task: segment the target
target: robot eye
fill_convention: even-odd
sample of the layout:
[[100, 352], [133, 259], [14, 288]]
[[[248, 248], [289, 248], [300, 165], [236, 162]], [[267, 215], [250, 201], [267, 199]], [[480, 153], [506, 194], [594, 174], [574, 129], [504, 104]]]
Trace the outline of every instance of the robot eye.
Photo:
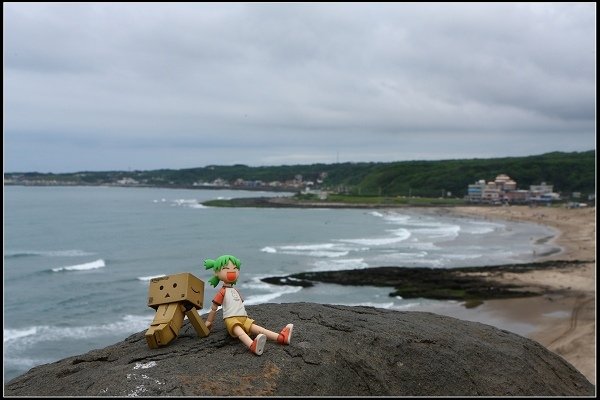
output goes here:
[[161, 285], [159, 288], [161, 290], [163, 290], [164, 286]]
[[177, 283], [173, 283], [173, 288], [176, 288], [177, 287]]

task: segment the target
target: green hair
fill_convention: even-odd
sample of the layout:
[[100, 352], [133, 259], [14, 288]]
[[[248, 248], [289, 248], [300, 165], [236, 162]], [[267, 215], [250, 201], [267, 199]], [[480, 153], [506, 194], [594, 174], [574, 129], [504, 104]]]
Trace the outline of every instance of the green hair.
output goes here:
[[[215, 260], [209, 259], [204, 260], [204, 265], [205, 269], [213, 269], [215, 273], [219, 272], [223, 266], [227, 265], [230, 260], [233, 263], [237, 269], [240, 269], [241, 263], [239, 259], [234, 256], [230, 255], [222, 255]], [[215, 275], [208, 281], [215, 288], [221, 280]]]

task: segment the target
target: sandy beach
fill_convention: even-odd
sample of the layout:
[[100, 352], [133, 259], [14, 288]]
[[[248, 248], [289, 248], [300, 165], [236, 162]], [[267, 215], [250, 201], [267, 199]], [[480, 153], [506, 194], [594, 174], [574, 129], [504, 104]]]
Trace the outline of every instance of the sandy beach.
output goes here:
[[596, 342], [595, 329], [595, 281], [596, 277], [595, 258], [595, 208], [586, 208], [574, 209], [547, 207], [509, 206], [511, 207], [456, 207], [452, 212], [460, 215], [477, 216], [484, 218], [534, 222], [555, 228], [559, 233], [552, 241], [564, 250], [547, 256], [540, 256], [538, 260], [576, 260], [587, 261], [581, 266], [558, 270], [535, 271], [524, 273], [506, 273], [494, 278], [541, 290], [543, 295], [531, 298], [486, 301], [482, 306], [476, 308], [472, 313], [493, 315], [514, 324], [526, 324], [534, 327], [526, 335], [565, 359], [586, 376], [591, 383], [596, 384], [595, 349]]

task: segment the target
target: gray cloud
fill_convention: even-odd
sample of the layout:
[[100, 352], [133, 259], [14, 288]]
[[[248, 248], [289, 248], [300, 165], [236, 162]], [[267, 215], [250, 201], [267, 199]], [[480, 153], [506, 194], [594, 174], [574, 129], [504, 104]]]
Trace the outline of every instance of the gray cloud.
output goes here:
[[595, 3], [363, 4], [264, 3], [258, 4], [154, 3], [4, 3], [4, 125], [5, 171], [75, 171], [80, 170], [177, 168], [234, 163], [257, 165], [347, 161], [381, 161], [524, 155], [559, 150], [570, 151], [595, 149]]

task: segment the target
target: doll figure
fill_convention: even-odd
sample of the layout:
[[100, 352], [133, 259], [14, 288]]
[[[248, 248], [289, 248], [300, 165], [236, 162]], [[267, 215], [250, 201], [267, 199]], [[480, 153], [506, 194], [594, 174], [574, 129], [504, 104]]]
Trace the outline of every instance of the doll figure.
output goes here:
[[[290, 344], [294, 324], [288, 324], [278, 333], [269, 330], [257, 325], [253, 319], [249, 318], [245, 309], [242, 297], [237, 289], [233, 287], [239, 278], [241, 261], [232, 255], [223, 255], [214, 260], [208, 259], [203, 262], [206, 269], [213, 269], [215, 275], [208, 282], [215, 288], [219, 282], [224, 282], [212, 301], [212, 305], [206, 321], [206, 326], [210, 331], [219, 305], [223, 310], [223, 319], [228, 332], [231, 336], [239, 339], [256, 355], [262, 355], [267, 339], [286, 345]], [[253, 339], [248, 335], [257, 335]]]
[[164, 276], [151, 279], [148, 294], [148, 306], [156, 310], [155, 317], [145, 335], [149, 348], [154, 349], [167, 345], [178, 336], [186, 316], [200, 337], [208, 337], [209, 331], [197, 310], [203, 308], [204, 294], [204, 282], [190, 273], [180, 273], [174, 275]]

